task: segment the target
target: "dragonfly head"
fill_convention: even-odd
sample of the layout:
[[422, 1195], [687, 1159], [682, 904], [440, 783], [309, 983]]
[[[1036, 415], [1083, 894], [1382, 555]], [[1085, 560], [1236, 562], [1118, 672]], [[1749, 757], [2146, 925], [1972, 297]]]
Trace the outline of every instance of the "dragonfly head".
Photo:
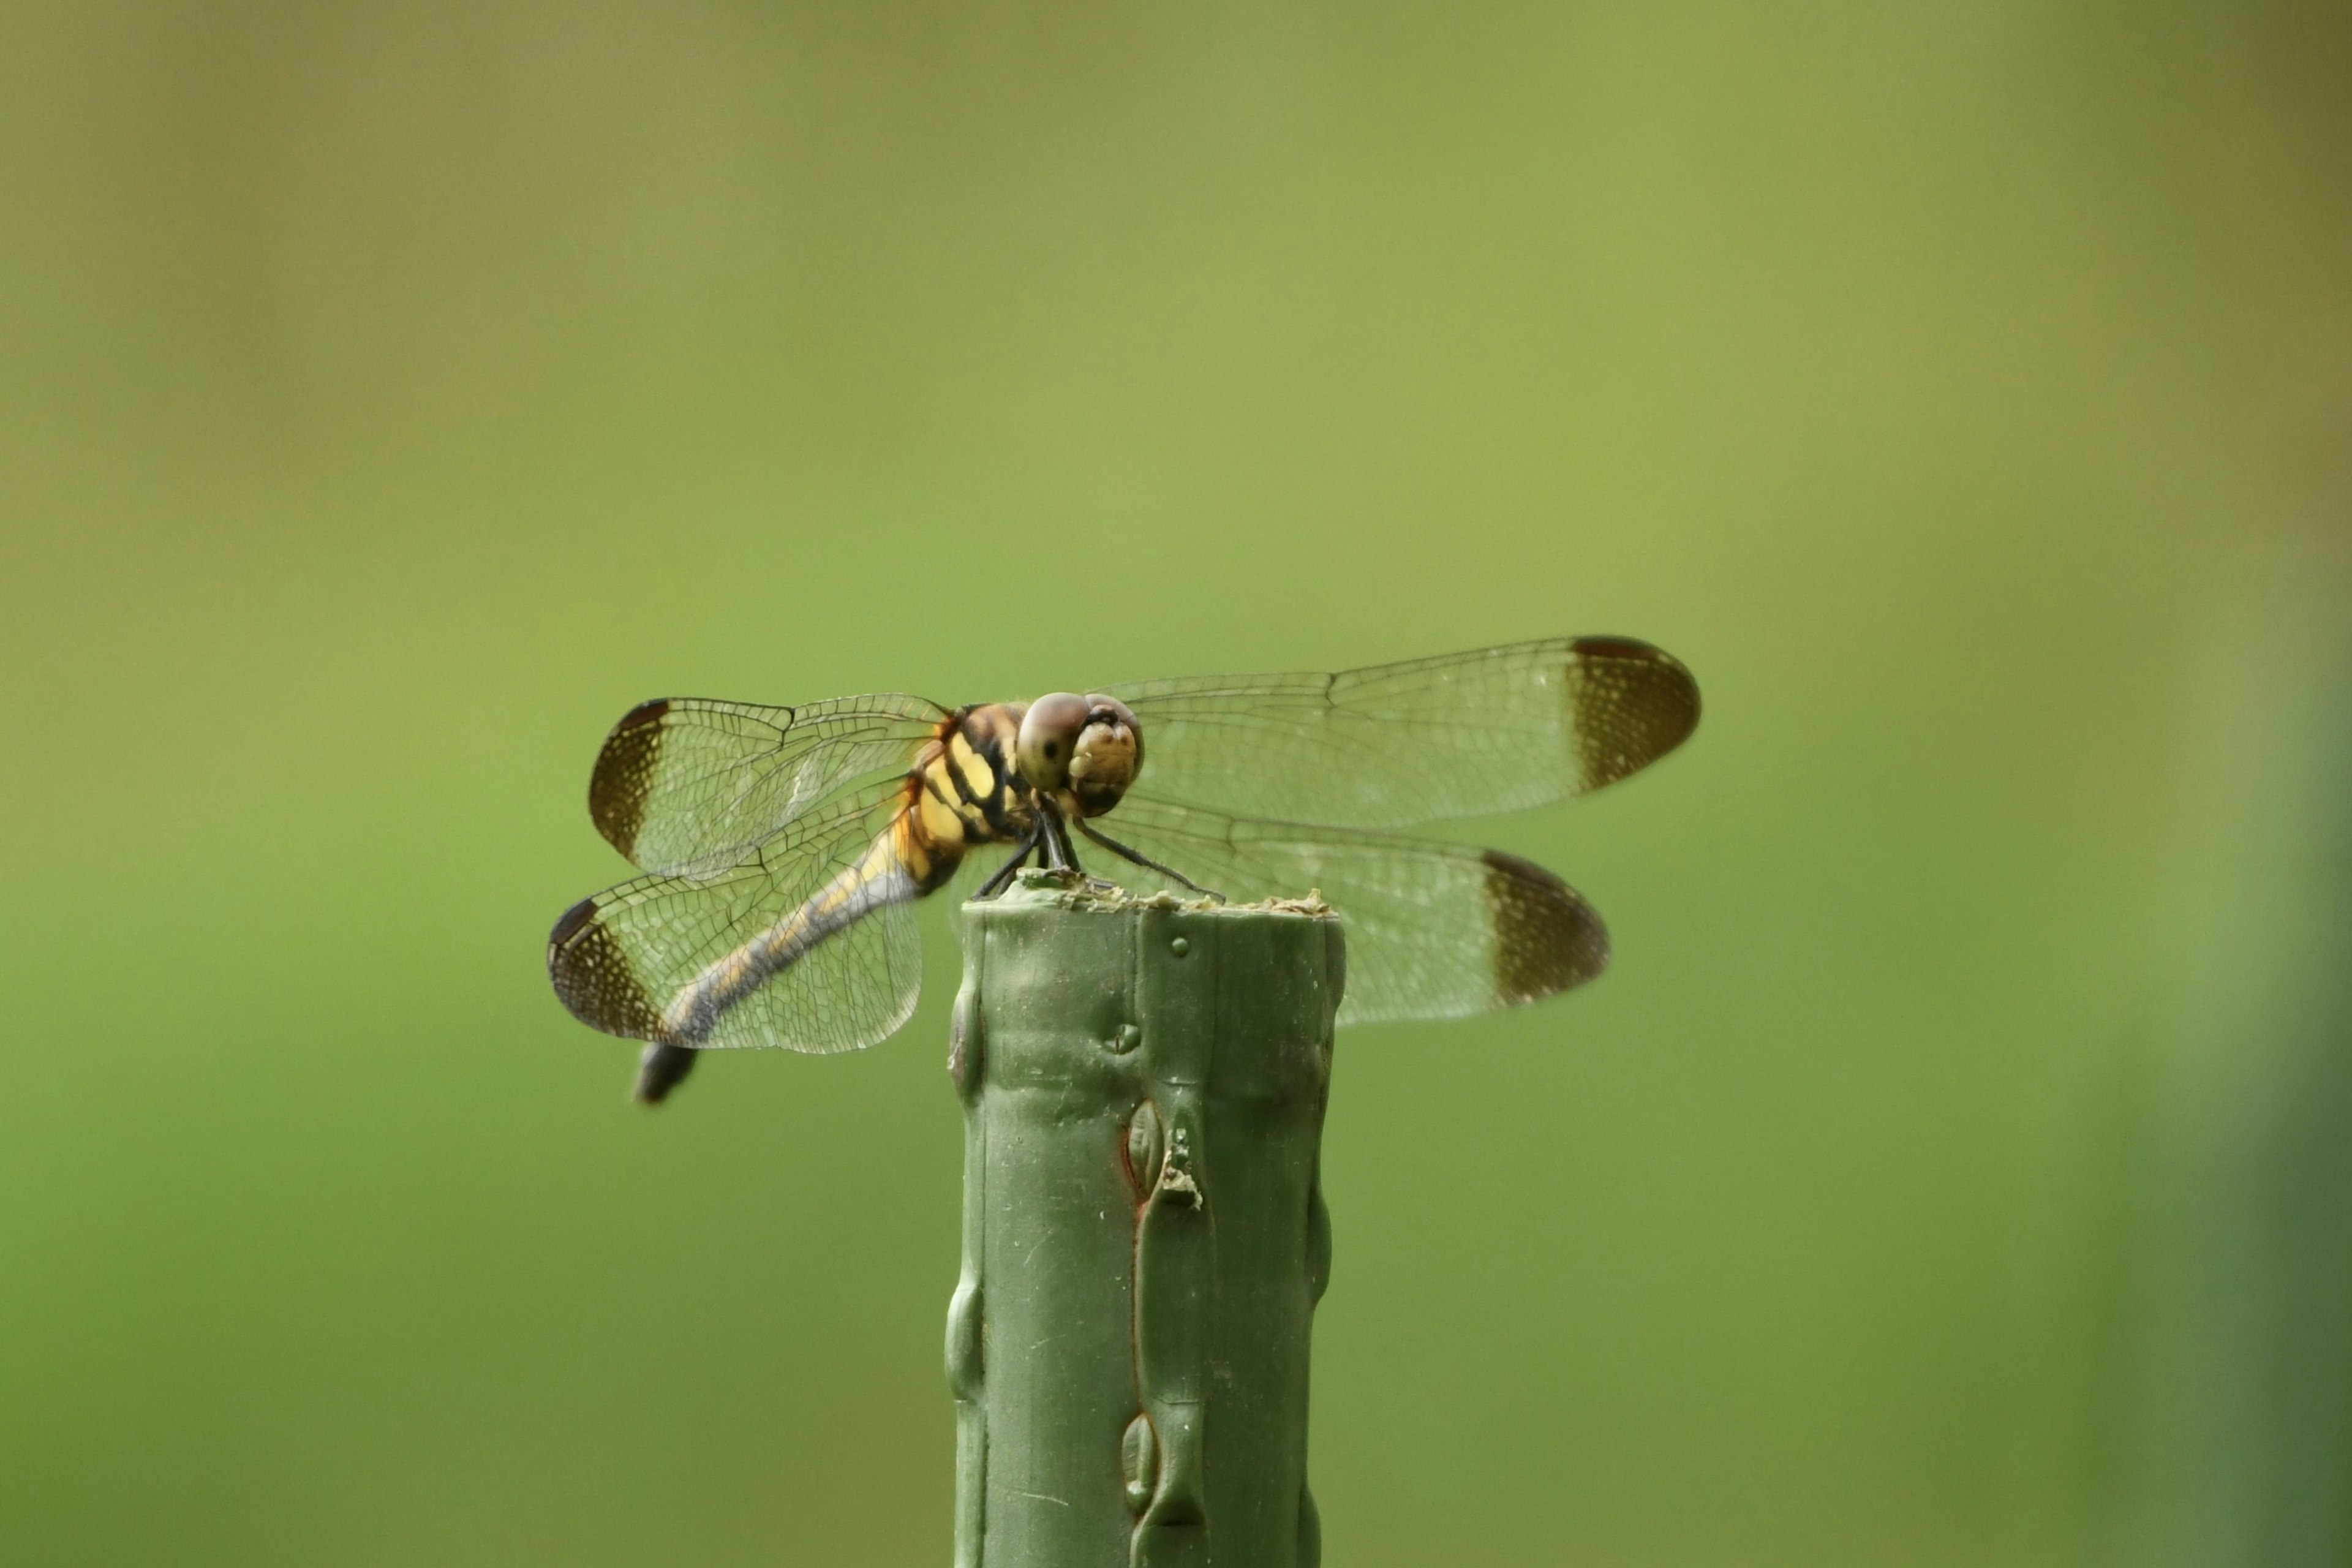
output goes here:
[[1079, 816], [1098, 816], [1113, 809], [1141, 769], [1143, 751], [1139, 722], [1128, 706], [1110, 697], [1062, 692], [1043, 697], [1031, 703], [1023, 717], [1016, 744], [1016, 762], [1023, 777], [1036, 789], [1075, 806]]

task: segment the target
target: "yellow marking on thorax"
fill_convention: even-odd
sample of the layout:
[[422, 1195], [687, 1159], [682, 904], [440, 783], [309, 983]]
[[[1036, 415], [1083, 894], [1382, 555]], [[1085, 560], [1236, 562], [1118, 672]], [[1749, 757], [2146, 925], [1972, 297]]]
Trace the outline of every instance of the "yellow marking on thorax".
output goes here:
[[973, 748], [960, 731], [950, 739], [948, 749], [950, 760], [961, 773], [971, 795], [985, 801], [994, 794], [997, 784], [995, 771], [985, 757]]
[[927, 764], [916, 804], [919, 828], [929, 840], [938, 845], [960, 845], [965, 840], [965, 824], [978, 813], [956, 801], [951, 780], [946, 775], [943, 758]]

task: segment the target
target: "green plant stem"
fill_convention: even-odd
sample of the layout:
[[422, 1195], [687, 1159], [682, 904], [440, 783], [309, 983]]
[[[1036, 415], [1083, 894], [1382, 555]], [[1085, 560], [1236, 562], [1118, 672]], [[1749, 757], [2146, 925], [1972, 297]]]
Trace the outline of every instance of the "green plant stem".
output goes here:
[[1093, 900], [1034, 873], [1002, 897], [964, 907], [965, 983], [956, 1003], [951, 1070], [967, 1111], [963, 1270], [948, 1315], [948, 1367], [958, 1411], [958, 1568], [1160, 1568], [1213, 1561], [1221, 1568], [1314, 1568], [1319, 1536], [1306, 1479], [1309, 1330], [1329, 1268], [1329, 1231], [1317, 1170], [1345, 955], [1338, 921], [1324, 913]]

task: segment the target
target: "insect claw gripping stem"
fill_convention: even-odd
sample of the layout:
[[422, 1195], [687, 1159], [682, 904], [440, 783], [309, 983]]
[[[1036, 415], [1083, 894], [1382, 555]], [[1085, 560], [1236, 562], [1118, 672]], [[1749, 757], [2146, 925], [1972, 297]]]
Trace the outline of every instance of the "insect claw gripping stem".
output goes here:
[[1346, 952], [1336, 918], [1264, 906], [1200, 908], [1098, 892], [1088, 883], [1034, 875], [963, 910], [965, 977], [952, 1013], [950, 1073], [967, 1113], [963, 1268], [949, 1310], [947, 1353], [958, 1421], [957, 1563], [962, 1568], [1168, 1568], [1213, 1560], [1222, 1568], [1317, 1568], [1320, 1534], [1305, 1476], [1309, 1330], [1328, 1269], [1329, 1230], [1317, 1169]]

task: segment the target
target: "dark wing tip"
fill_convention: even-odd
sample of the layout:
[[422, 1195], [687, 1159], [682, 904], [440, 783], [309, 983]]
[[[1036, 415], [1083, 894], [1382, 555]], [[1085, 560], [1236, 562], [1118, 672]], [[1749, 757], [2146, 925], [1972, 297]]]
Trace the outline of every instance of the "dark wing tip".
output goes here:
[[1495, 975], [1498, 1004], [1511, 1006], [1555, 994], [1596, 977], [1606, 968], [1610, 955], [1608, 933], [1597, 911], [1555, 874], [1526, 859], [1491, 849], [1481, 857], [1487, 869], [1486, 891], [1495, 943]]
[[594, 899], [573, 905], [561, 916], [550, 934], [548, 958], [550, 978], [558, 997], [577, 1019], [604, 1032], [626, 1037], [657, 1040], [666, 1032], [659, 1010], [639, 982], [616, 938], [595, 918], [600, 911]]
[[555, 963], [557, 952], [573, 938], [593, 917], [596, 908], [595, 899], [591, 898], [581, 900], [566, 910], [551, 931], [549, 941], [551, 967]]
[[1700, 715], [1699, 689], [1687, 668], [1665, 651], [1634, 638], [1590, 636], [1574, 641], [1569, 671], [1568, 696], [1580, 773], [1579, 794], [1594, 790], [1636, 772], [1681, 744], [1695, 730]]
[[671, 699], [656, 699], [641, 702], [628, 711], [614, 726], [615, 732], [659, 722], [673, 703]]
[[620, 720], [604, 744], [592, 774], [589, 801], [592, 818], [604, 837], [624, 855], [634, 858], [634, 847], [658, 762], [663, 721], [672, 704], [668, 699], [641, 702]]
[[641, 1056], [638, 1073], [631, 1097], [637, 1103], [648, 1106], [659, 1105], [689, 1075], [698, 1058], [699, 1051], [688, 1047], [658, 1042], [648, 1045]]

